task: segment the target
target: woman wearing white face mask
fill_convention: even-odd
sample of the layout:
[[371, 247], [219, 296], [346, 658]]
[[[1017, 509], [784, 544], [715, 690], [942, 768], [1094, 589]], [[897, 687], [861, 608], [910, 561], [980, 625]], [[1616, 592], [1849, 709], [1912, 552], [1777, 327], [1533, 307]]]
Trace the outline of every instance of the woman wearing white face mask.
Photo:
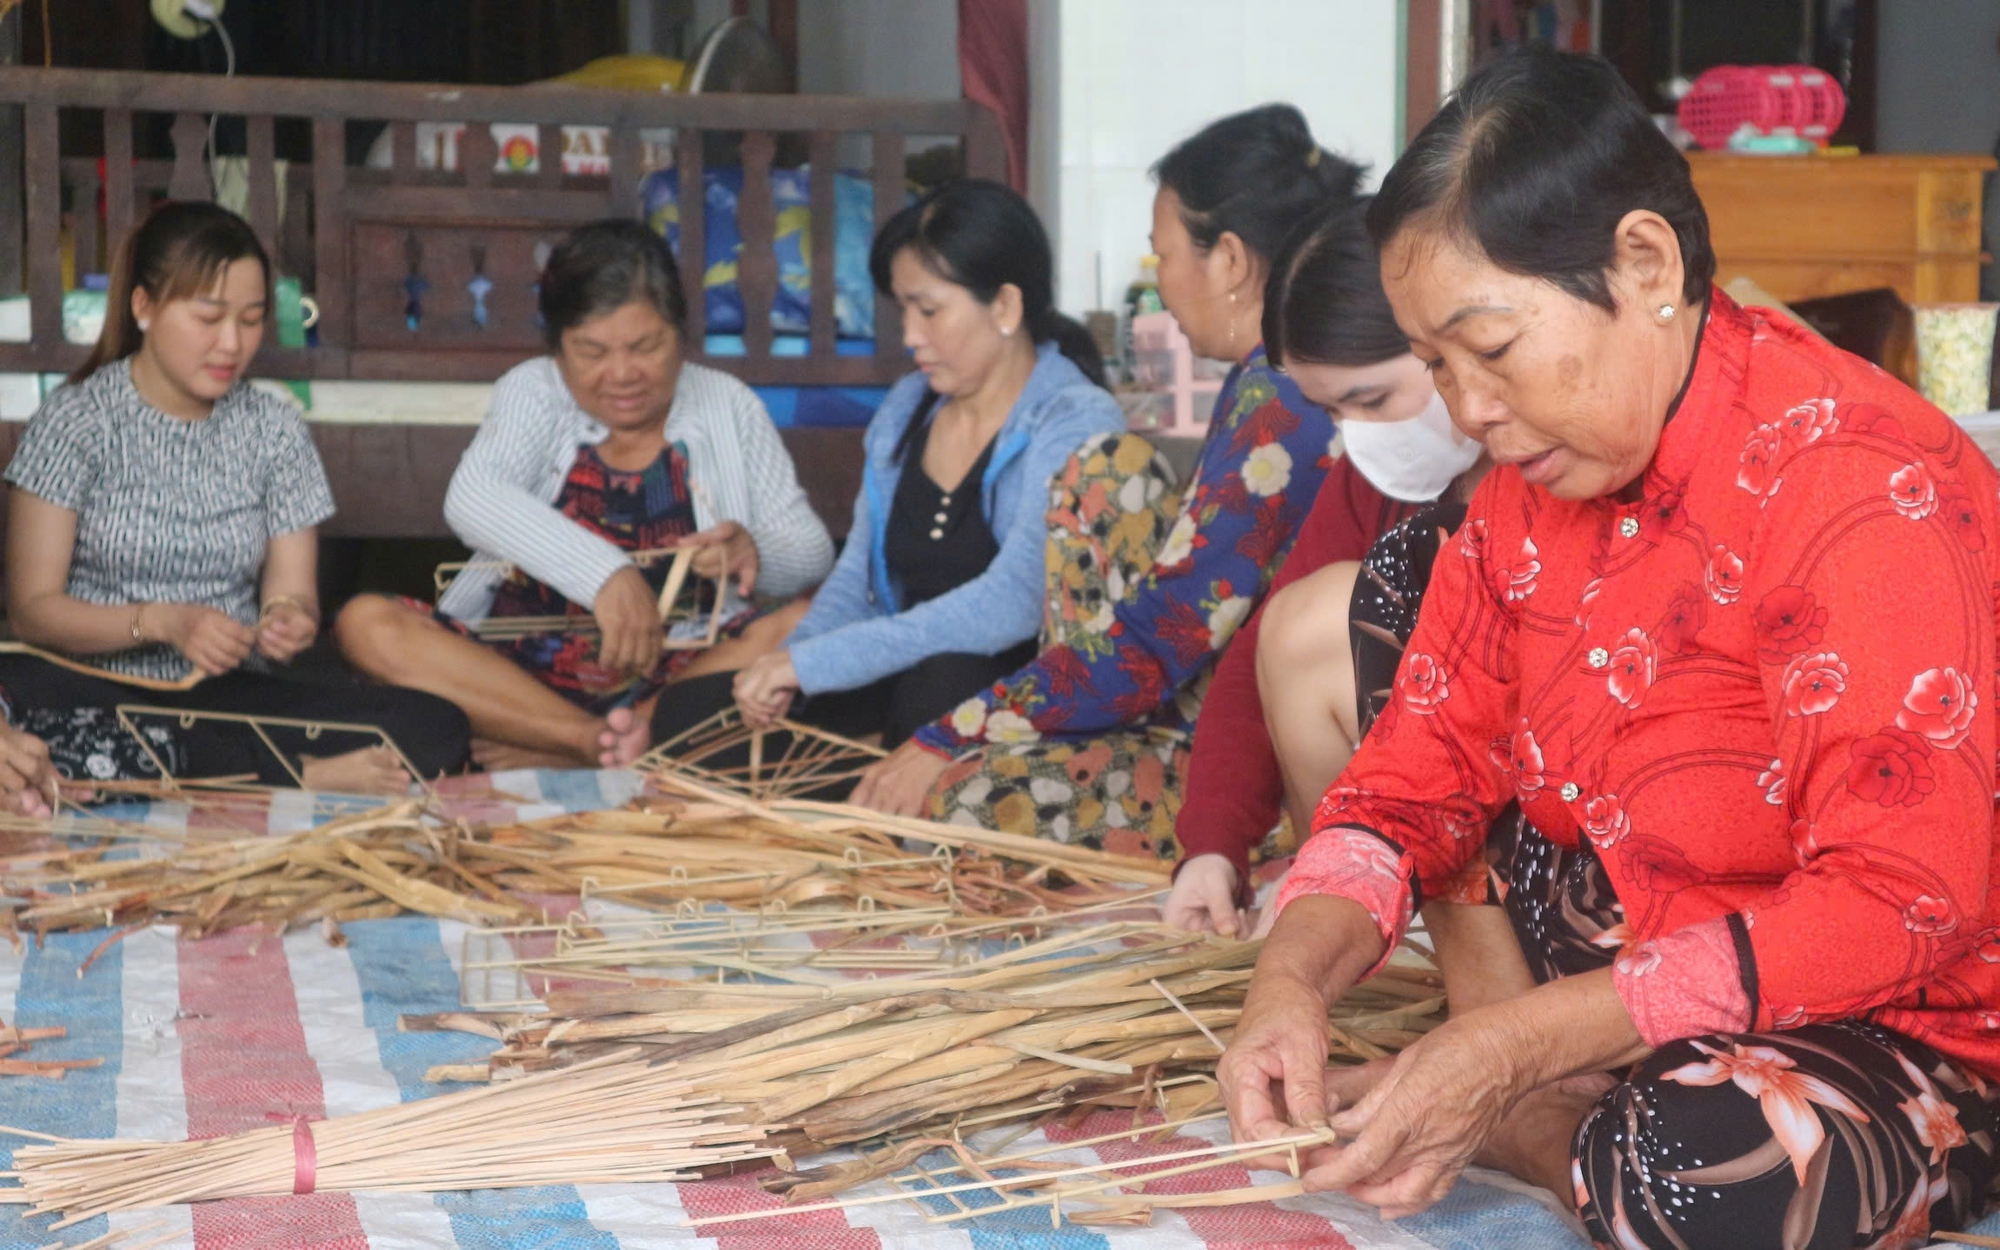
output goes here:
[[[1275, 260], [1266, 294], [1263, 333], [1270, 359], [1338, 420], [1344, 460], [1329, 474], [1263, 609], [1242, 628], [1221, 662], [1197, 725], [1185, 801], [1175, 829], [1184, 854], [1164, 912], [1170, 924], [1234, 934], [1252, 926], [1248, 915], [1250, 858], [1285, 810], [1294, 830], [1307, 828], [1313, 805], [1344, 766], [1380, 707], [1374, 694], [1389, 687], [1414, 615], [1440, 535], [1456, 529], [1472, 490], [1490, 466], [1479, 443], [1458, 432], [1426, 366], [1412, 354], [1382, 291], [1377, 256], [1362, 221], [1362, 204], [1330, 207], [1302, 224]], [[1377, 493], [1402, 516], [1378, 541], [1354, 504]], [[1345, 472], [1364, 479], [1340, 490]]]

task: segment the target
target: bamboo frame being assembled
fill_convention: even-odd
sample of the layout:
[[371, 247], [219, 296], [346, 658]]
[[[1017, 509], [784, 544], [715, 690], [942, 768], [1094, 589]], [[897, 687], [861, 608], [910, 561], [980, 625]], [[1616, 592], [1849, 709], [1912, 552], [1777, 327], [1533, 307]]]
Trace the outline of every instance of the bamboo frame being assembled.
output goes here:
[[[271, 728], [299, 729], [309, 743], [316, 741], [328, 731], [372, 738], [392, 752], [403, 769], [427, 795], [435, 795], [430, 782], [386, 731], [374, 725], [134, 704], [118, 704], [115, 710], [119, 722], [153, 764], [164, 788], [175, 791], [182, 785], [146, 738], [133, 717], [148, 716], [175, 720], [183, 731], [202, 721], [246, 725], [277, 761], [301, 792], [308, 789], [300, 768], [276, 745], [267, 730]], [[213, 789], [268, 788], [207, 778], [205, 785]]]
[[[640, 550], [629, 554], [634, 564], [644, 567], [665, 558], [671, 559], [656, 605], [663, 634], [662, 650], [700, 650], [714, 646], [720, 637], [725, 607], [728, 566], [726, 548], [719, 548], [723, 564], [714, 582], [718, 590], [704, 622], [698, 594], [688, 603], [681, 602], [683, 588], [687, 585], [698, 547], [684, 544], [676, 547]], [[599, 629], [593, 617], [581, 610], [567, 614], [543, 616], [489, 616], [467, 626], [476, 637], [489, 641], [513, 641], [540, 634], [595, 635]], [[459, 573], [474, 569], [495, 569], [511, 575], [516, 565], [492, 560], [440, 563], [433, 571], [433, 581], [439, 599]]]
[[[858, 780], [867, 767], [888, 754], [879, 747], [781, 717], [765, 730], [745, 724], [739, 708], [732, 704], [657, 745], [630, 766], [645, 775], [689, 778], [761, 801], [801, 797]], [[722, 759], [747, 748], [747, 762], [725, 764]], [[771, 746], [774, 736], [781, 744], [774, 752]]]

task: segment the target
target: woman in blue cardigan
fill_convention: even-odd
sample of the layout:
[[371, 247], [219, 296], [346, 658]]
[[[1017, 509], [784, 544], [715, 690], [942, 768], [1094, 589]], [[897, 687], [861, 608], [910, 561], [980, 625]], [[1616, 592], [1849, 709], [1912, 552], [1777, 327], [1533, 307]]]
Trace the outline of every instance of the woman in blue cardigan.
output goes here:
[[[1053, 309], [1051, 247], [1035, 212], [1019, 195], [994, 182], [964, 179], [941, 188], [886, 222], [874, 244], [870, 262], [875, 282], [902, 310], [904, 341], [919, 369], [892, 389], [866, 431], [864, 477], [845, 551], [783, 647], [736, 674], [728, 692], [749, 722], [761, 725], [786, 715], [852, 736], [879, 734], [889, 747], [1034, 656], [1041, 621], [1050, 478], [1086, 443], [1122, 431], [1122, 414], [1104, 386], [1101, 361], [1088, 332]], [[724, 704], [719, 680], [702, 678], [675, 688], [655, 712], [654, 738], [667, 740]]]

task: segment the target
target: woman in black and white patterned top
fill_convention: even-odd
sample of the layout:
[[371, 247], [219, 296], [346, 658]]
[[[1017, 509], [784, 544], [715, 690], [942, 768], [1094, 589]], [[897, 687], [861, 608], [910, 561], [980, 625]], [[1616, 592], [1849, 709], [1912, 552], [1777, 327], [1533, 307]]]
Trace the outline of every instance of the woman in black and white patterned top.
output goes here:
[[[269, 299], [270, 267], [254, 232], [236, 215], [209, 204], [173, 202], [153, 212], [127, 243], [108, 305], [105, 330], [91, 357], [32, 419], [5, 477], [12, 485], [6, 575], [11, 624], [21, 640], [88, 665], [102, 676], [28, 655], [0, 655], [0, 677], [18, 710], [149, 704], [188, 710], [357, 723], [380, 727], [426, 775], [458, 768], [468, 752], [469, 728], [455, 707], [415, 692], [372, 687], [311, 685], [276, 675], [318, 635], [315, 526], [334, 512], [330, 489], [304, 423], [285, 401], [252, 388], [242, 376], [261, 341]], [[286, 782], [291, 773], [241, 724], [199, 720], [186, 735], [187, 769], [198, 776], [255, 772], [267, 782]], [[411, 781], [391, 751], [362, 746], [373, 734], [344, 743], [357, 750], [302, 760], [303, 781], [314, 789], [394, 791]], [[303, 754], [303, 740], [279, 738], [287, 750]]]

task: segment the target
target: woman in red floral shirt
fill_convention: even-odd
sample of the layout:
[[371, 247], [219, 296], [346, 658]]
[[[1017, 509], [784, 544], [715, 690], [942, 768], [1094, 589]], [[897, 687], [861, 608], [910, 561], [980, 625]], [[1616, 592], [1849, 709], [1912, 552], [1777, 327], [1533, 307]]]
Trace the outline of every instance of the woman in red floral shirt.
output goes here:
[[[1497, 462], [1438, 561], [1389, 705], [1323, 804], [1287, 887], [1220, 1076], [1237, 1134], [1250, 1140], [1329, 1121], [1344, 1140], [1308, 1160], [1307, 1187], [1344, 1189], [1397, 1215], [1435, 1203], [1469, 1161], [1499, 1165], [1572, 1199], [1595, 1240], [1624, 1247], [1915, 1245], [1980, 1213], [1993, 1178], [1995, 1077], [2000, 1075], [2000, 927], [1993, 895], [1995, 586], [2000, 586], [2000, 477], [1950, 420], [1875, 368], [1711, 289], [1714, 260], [1687, 168], [1609, 65], [1541, 50], [1503, 58], [1470, 79], [1393, 168], [1369, 214], [1391, 303], [1462, 426]], [[1536, 975], [1520, 993], [1462, 1012], [1386, 1066], [1328, 1081], [1325, 1004], [1386, 961], [1416, 905], [1483, 873], [1487, 825], [1511, 801], [1557, 852], [1593, 855], [1624, 911], [1600, 968]], [[1514, 921], [1525, 945], [1560, 940], [1561, 916]]]

